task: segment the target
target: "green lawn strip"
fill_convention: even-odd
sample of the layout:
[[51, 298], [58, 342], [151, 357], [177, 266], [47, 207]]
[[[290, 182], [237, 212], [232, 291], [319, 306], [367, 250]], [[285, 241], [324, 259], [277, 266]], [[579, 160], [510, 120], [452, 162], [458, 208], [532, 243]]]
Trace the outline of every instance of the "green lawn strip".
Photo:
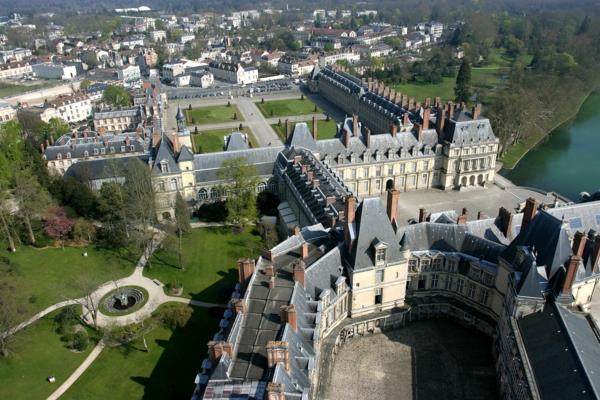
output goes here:
[[315, 104], [306, 98], [303, 100], [297, 99], [275, 100], [255, 103], [263, 115], [267, 118], [300, 115], [311, 114], [317, 112], [322, 112], [318, 107], [316, 112], [315, 110]]
[[[243, 117], [235, 104], [230, 106], [222, 105], [224, 106], [214, 106], [198, 108], [185, 109], [186, 120], [188, 125], [198, 125], [214, 123], [219, 123], [235, 121], [243, 121]], [[233, 119], [235, 114], [237, 114], [237, 119]]]
[[[75, 370], [84, 360], [95, 345], [95, 341], [91, 340], [87, 349], [80, 353], [69, 350], [60, 339], [60, 335], [56, 331], [57, 327], [53, 320], [56, 312], [43, 318], [16, 334], [12, 346], [12, 352], [9, 357], [0, 359], [0, 399], [44, 399], [60, 386]], [[52, 384], [46, 381], [47, 376], [55, 376], [56, 382]]]
[[[117, 316], [129, 314], [134, 312], [138, 310], [146, 304], [149, 298], [147, 290], [142, 287], [138, 286], [123, 286], [108, 293], [102, 297], [99, 303], [99, 311], [103, 314], [109, 316]], [[120, 311], [113, 311], [109, 310], [106, 306], [106, 300], [110, 297], [114, 296], [118, 291], [120, 289], [125, 289], [128, 288], [134, 288], [138, 290], [144, 295], [142, 300], [126, 310]]]
[[54, 86], [56, 82], [45, 82], [37, 84], [32, 85], [28, 85], [14, 84], [4, 82], [0, 82], [0, 98], [4, 97], [8, 97], [27, 92], [37, 90]]
[[175, 241], [165, 242], [164, 246], [154, 254], [151, 269], [146, 269], [144, 274], [150, 278], [159, 280], [165, 284], [183, 284], [183, 296], [203, 301], [223, 303], [228, 300], [233, 286], [237, 280], [237, 259], [249, 257], [256, 258], [262, 249], [262, 239], [253, 229], [249, 228], [241, 234], [234, 234], [231, 227], [212, 227], [208, 228], [193, 229], [184, 239], [183, 248], [183, 259], [185, 270], [179, 269], [178, 258], [176, 250], [177, 245]]
[[[193, 148], [194, 153], [210, 153], [223, 151], [224, 145], [224, 136], [228, 136], [233, 132], [241, 131], [237, 128], [227, 128], [223, 129], [219, 129], [202, 131], [192, 134]], [[250, 145], [250, 147], [256, 147], [257, 143], [253, 134], [249, 127], [243, 126], [241, 132], [247, 134]]]
[[[0, 255], [10, 262], [10, 271], [5, 268], [0, 271], [0, 279], [15, 288], [14, 294], [19, 314], [19, 320], [24, 320], [51, 305], [69, 298], [76, 298], [86, 294], [81, 290], [88, 286], [98, 286], [112, 279], [122, 278], [131, 274], [137, 261], [137, 256], [132, 256], [125, 250], [111, 250], [98, 248], [93, 246], [37, 249], [29, 246], [19, 246], [14, 254], [4, 250], [0, 250]], [[87, 251], [87, 257], [82, 256]]]
[[[334, 138], [337, 132], [337, 125], [334, 119], [330, 119], [329, 121], [323, 120], [317, 120], [317, 137], [319, 140], [324, 139], [329, 139]], [[282, 141], [286, 140], [285, 139], [285, 124], [283, 120], [281, 126], [277, 124], [271, 125]], [[312, 121], [306, 121], [310, 131], [312, 132]], [[290, 128], [292, 132], [295, 126], [295, 123], [290, 123]]]
[[[207, 357], [207, 343], [218, 329], [218, 316], [223, 312], [192, 307], [193, 313], [186, 325], [173, 331], [161, 325], [156, 327], [145, 335], [149, 351], [145, 353], [141, 337], [125, 346], [104, 349], [97, 359], [79, 379], [61, 398], [67, 400], [136, 399], [189, 399], [194, 389], [194, 378], [199, 371], [202, 360]], [[168, 303], [160, 307], [169, 307]]]

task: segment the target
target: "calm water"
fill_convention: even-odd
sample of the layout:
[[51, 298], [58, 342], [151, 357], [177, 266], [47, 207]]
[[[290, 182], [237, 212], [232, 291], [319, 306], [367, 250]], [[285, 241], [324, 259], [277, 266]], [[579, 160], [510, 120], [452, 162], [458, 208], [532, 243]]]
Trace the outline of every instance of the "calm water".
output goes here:
[[593, 93], [585, 102], [574, 120], [558, 128], [541, 144], [525, 156], [512, 171], [501, 171], [502, 175], [513, 181], [517, 185], [539, 188], [548, 191], [558, 192], [574, 201], [578, 201], [580, 192], [587, 192], [592, 193], [600, 189], [600, 93]]

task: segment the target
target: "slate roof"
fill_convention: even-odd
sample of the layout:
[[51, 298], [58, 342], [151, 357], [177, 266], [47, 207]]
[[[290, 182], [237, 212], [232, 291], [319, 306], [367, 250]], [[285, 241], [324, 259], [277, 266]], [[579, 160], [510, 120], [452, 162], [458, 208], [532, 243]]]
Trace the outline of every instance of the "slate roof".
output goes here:
[[[86, 157], [86, 151], [88, 157], [120, 154], [125, 153], [131, 153], [148, 152], [150, 142], [141, 137], [136, 132], [127, 132], [119, 134], [112, 134], [96, 135], [85, 137], [73, 138], [69, 135], [65, 135], [58, 139], [55, 145], [48, 146], [44, 151], [44, 156], [46, 160], [57, 160], [60, 153], [61, 159], [67, 159], [67, 153], [72, 158], [82, 158]], [[105, 154], [100, 154], [100, 149], [104, 149]], [[96, 148], [98, 150], [98, 154], [93, 153]], [[125, 147], [124, 151], [121, 150], [124, 145]], [[130, 146], [134, 146], [133, 151]]]
[[487, 142], [496, 140], [489, 120], [481, 117], [477, 119], [473, 120], [470, 113], [465, 110], [460, 110], [455, 112], [452, 119], [446, 121], [444, 128], [444, 139], [452, 143], [460, 145], [469, 145], [482, 142]]
[[[85, 179], [96, 180], [112, 178], [115, 172], [122, 171], [128, 161], [138, 158], [145, 163], [147, 163], [150, 156], [146, 154], [144, 155], [134, 155], [130, 156], [109, 158], [90, 160], [83, 162], [78, 162], [71, 165], [65, 173], [65, 178]], [[118, 173], [117, 178], [122, 177], [123, 173]]]
[[239, 132], [233, 132], [226, 138], [226, 143], [225, 150], [230, 151], [245, 150], [249, 148], [248, 143], [246, 137], [243, 133]]
[[525, 348], [541, 398], [545, 400], [582, 399], [596, 399], [600, 397], [600, 344], [589, 323], [583, 316], [574, 313], [556, 304], [548, 302], [543, 311], [534, 313], [518, 320], [518, 325]]
[[292, 147], [299, 147], [307, 149], [313, 151], [317, 150], [317, 141], [315, 141], [306, 123], [304, 122], [298, 122], [295, 126], [292, 136], [288, 143]]
[[193, 161], [194, 159], [194, 155], [190, 149], [185, 145], [182, 145], [181, 148], [179, 155], [177, 156], [177, 160], [178, 162], [187, 161]]
[[356, 215], [354, 225], [355, 236], [353, 242], [349, 263], [355, 271], [375, 266], [375, 252], [373, 246], [377, 241], [387, 244], [387, 252], [386, 257], [388, 263], [393, 263], [401, 261], [403, 257], [400, 251], [399, 241], [388, 217], [384, 206], [379, 198], [366, 198], [360, 204], [356, 211]]
[[167, 174], [179, 172], [179, 168], [177, 162], [175, 161], [172, 144], [170, 140], [163, 134], [155, 154], [153, 168], [153, 172], [157, 174], [162, 174], [161, 166], [164, 161], [168, 168]]
[[537, 214], [524, 230], [521, 230], [517, 236], [510, 244], [502, 254], [503, 258], [510, 263], [514, 263], [518, 246], [529, 246], [536, 255], [536, 264], [547, 268], [548, 279], [552, 279], [557, 272], [562, 269], [564, 264], [571, 255], [571, 246], [568, 234], [562, 221], [551, 215], [546, 210], [540, 210]]

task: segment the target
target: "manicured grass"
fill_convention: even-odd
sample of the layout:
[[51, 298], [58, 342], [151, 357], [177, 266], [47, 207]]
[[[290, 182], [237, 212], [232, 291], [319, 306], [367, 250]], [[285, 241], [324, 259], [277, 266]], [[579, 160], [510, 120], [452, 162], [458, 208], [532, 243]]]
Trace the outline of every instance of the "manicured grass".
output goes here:
[[[194, 389], [194, 378], [199, 371], [202, 360], [207, 357], [206, 344], [217, 330], [218, 322], [217, 314], [221, 313], [194, 307], [192, 316], [186, 325], [173, 331], [162, 326], [157, 327], [145, 335], [149, 352], [143, 351], [142, 339], [135, 340], [128, 345], [114, 348], [105, 348], [96, 360], [79, 379], [61, 398], [67, 400], [135, 399], [189, 399]], [[41, 398], [30, 395], [28, 398]]]
[[230, 106], [215, 106], [198, 108], [194, 108], [191, 110], [185, 109], [184, 113], [186, 116], [187, 124], [192, 125], [198, 125], [214, 123], [219, 123], [235, 121], [234, 114], [237, 114], [237, 121], [243, 121], [243, 117], [235, 104]]
[[[5, 268], [0, 270], [0, 280], [4, 281], [15, 288], [14, 294], [19, 313], [19, 319], [23, 320], [53, 304], [71, 298], [82, 297], [87, 286], [97, 286], [112, 279], [124, 277], [133, 272], [137, 257], [126, 254], [126, 250], [118, 251], [102, 249], [91, 246], [76, 248], [57, 248], [37, 249], [26, 246], [20, 246], [15, 253], [10, 253], [5, 250], [0, 250], [0, 256], [5, 257], [10, 261], [10, 271]], [[87, 258], [81, 255], [87, 251]]]
[[264, 103], [260, 102], [255, 103], [262, 113], [267, 118], [299, 115], [311, 114], [317, 112], [317, 113], [322, 111], [318, 108], [315, 112], [315, 104], [306, 98], [304, 100], [296, 99], [265, 101]]
[[[335, 137], [337, 130], [337, 125], [334, 119], [330, 119], [329, 121], [323, 120], [317, 120], [317, 136], [318, 140], [325, 139], [330, 139]], [[280, 127], [278, 124], [271, 125], [278, 135], [282, 141], [285, 141], [285, 125], [283, 121]], [[306, 122], [312, 133], [312, 124], [311, 120]], [[290, 123], [290, 128], [293, 132], [294, 126], [295, 128], [295, 123]]]
[[144, 273], [148, 277], [158, 279], [165, 284], [172, 283], [183, 283], [183, 295], [194, 299], [211, 302], [223, 303], [228, 300], [233, 286], [237, 279], [237, 259], [249, 257], [256, 258], [262, 248], [262, 238], [251, 228], [240, 234], [234, 234], [231, 227], [213, 227], [208, 228], [193, 229], [184, 239], [183, 248], [183, 259], [185, 270], [179, 269], [178, 259], [176, 251], [177, 245], [175, 241], [166, 242], [161, 250], [157, 251], [153, 257], [151, 269], [146, 269]]
[[[60, 386], [75, 370], [84, 360], [96, 343], [92, 339], [86, 351], [79, 353], [67, 349], [57, 333], [53, 318], [56, 312], [43, 318], [15, 335], [11, 355], [7, 358], [0, 358], [0, 399], [44, 399]], [[52, 384], [46, 381], [47, 376], [55, 376], [56, 382]]]
[[54, 86], [55, 82], [45, 82], [37, 84], [31, 85], [27, 85], [13, 84], [4, 82], [0, 82], [0, 98], [7, 97], [30, 91], [36, 90], [48, 87]]
[[[240, 130], [237, 128], [229, 128], [225, 129], [220, 129], [201, 131], [197, 134], [192, 134], [192, 138], [194, 150], [195, 153], [207, 153], [223, 151], [224, 143], [224, 136]], [[247, 127], [243, 126], [242, 133], [246, 133], [251, 147], [255, 146], [256, 142], [251, 130]]]

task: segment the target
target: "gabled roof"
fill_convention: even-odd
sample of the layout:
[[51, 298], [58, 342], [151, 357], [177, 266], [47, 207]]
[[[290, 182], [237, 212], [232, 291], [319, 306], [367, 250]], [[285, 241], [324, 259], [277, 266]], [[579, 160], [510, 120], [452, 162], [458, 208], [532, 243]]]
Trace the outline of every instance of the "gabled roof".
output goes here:
[[308, 149], [314, 152], [317, 148], [317, 143], [314, 139], [305, 122], [296, 123], [289, 145], [293, 147], [300, 147]]
[[245, 150], [249, 148], [246, 138], [241, 132], [232, 132], [227, 138], [226, 146], [225, 150], [228, 151]]
[[177, 162], [186, 161], [193, 161], [194, 159], [193, 153], [191, 151], [186, 145], [182, 145], [181, 148], [180, 152], [177, 158]]
[[536, 256], [536, 264], [540, 266], [546, 266], [549, 280], [560, 270], [571, 255], [571, 249], [568, 235], [562, 221], [551, 215], [544, 210], [540, 210], [530, 223], [522, 230], [501, 255], [508, 263], [514, 263], [518, 246], [529, 246]]
[[153, 173], [162, 174], [161, 165], [164, 161], [168, 167], [168, 173], [172, 173], [179, 172], [178, 164], [175, 160], [171, 143], [167, 138], [163, 135], [161, 139], [157, 150], [154, 158]]
[[386, 257], [388, 263], [392, 263], [400, 261], [403, 258], [398, 245], [398, 240], [386, 212], [385, 208], [379, 198], [365, 198], [356, 210], [355, 229], [356, 235], [353, 246], [351, 250], [350, 263], [353, 267], [355, 271], [358, 270], [371, 267], [375, 265], [375, 256], [373, 247], [373, 243], [378, 240], [388, 244]]

